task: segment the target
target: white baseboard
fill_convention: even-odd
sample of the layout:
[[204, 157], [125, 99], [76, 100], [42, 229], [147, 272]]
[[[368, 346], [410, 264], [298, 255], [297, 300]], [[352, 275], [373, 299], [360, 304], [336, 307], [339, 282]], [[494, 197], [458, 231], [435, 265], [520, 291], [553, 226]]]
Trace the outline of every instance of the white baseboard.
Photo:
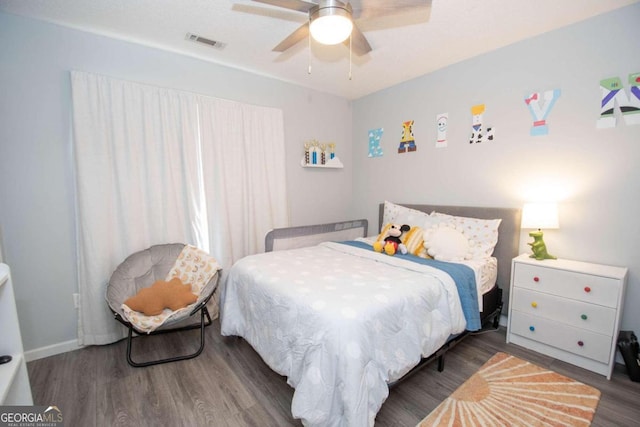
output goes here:
[[83, 348], [83, 346], [79, 345], [77, 339], [72, 340], [47, 346], [31, 350], [25, 351], [24, 355], [26, 362], [28, 362], [63, 353]]

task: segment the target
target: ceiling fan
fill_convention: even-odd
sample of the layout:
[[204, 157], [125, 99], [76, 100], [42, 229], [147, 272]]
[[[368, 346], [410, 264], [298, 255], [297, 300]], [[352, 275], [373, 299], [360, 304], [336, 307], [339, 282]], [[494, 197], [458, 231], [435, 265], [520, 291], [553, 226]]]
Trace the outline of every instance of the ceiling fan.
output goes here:
[[316, 3], [302, 0], [253, 0], [253, 1], [302, 12], [308, 14], [308, 21], [297, 29], [276, 46], [272, 51], [283, 52], [309, 36], [309, 33], [318, 42], [329, 45], [341, 43], [350, 44], [353, 53], [360, 56], [370, 52], [372, 48], [364, 35], [357, 25], [355, 20], [382, 17], [414, 9], [429, 10], [431, 0], [353, 0], [349, 1], [331, 0], [320, 0]]

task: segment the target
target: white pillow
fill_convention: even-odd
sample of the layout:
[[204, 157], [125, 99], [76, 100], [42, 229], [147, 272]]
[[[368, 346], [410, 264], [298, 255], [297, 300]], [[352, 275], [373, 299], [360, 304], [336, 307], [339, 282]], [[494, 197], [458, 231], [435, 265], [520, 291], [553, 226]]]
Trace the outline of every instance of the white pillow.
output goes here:
[[431, 216], [440, 220], [447, 224], [452, 225], [458, 230], [462, 231], [468, 238], [475, 242], [473, 249], [473, 259], [478, 259], [491, 257], [498, 240], [498, 228], [502, 219], [491, 219], [489, 220], [474, 218], [454, 216], [437, 212], [432, 212]]
[[441, 219], [431, 217], [430, 214], [417, 210], [398, 205], [388, 201], [384, 201], [383, 216], [382, 226], [390, 223], [399, 224], [406, 224], [412, 227], [421, 227], [422, 229], [426, 229], [438, 223]]
[[473, 258], [473, 242], [468, 239], [464, 234], [453, 226], [446, 224], [441, 224], [425, 230], [423, 238], [424, 240], [424, 246], [430, 256], [439, 261], [460, 261]]

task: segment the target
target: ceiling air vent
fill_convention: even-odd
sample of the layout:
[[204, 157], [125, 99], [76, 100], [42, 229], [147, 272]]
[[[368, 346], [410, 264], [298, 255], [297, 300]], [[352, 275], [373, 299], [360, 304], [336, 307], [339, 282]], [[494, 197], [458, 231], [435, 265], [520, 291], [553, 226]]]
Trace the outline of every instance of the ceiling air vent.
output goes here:
[[226, 44], [219, 41], [217, 41], [209, 39], [190, 33], [186, 33], [186, 37], [185, 38], [190, 41], [197, 42], [213, 47], [217, 49], [223, 49], [226, 45]]

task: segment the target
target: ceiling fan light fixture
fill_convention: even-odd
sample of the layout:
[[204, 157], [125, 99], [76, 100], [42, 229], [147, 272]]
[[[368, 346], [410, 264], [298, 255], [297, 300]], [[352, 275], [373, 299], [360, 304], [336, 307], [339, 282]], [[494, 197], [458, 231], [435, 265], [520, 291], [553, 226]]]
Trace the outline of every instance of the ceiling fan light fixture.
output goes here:
[[349, 37], [353, 29], [353, 22], [351, 18], [351, 12], [343, 5], [339, 2], [335, 1], [328, 1], [311, 9], [310, 13], [310, 32], [314, 40], [322, 44], [329, 45], [333, 45], [341, 43]]

